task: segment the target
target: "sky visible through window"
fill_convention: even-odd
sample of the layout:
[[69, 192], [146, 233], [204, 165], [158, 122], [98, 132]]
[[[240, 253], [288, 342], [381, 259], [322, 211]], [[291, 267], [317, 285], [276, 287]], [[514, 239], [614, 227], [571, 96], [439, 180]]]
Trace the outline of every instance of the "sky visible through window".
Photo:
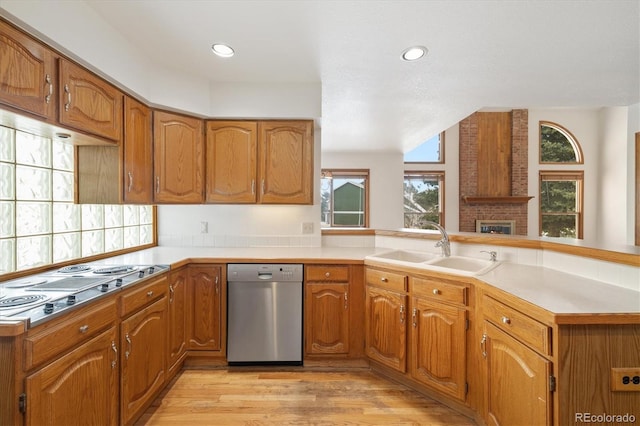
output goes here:
[[404, 158], [405, 162], [440, 162], [440, 136], [439, 134], [430, 138], [409, 152], [405, 153]]

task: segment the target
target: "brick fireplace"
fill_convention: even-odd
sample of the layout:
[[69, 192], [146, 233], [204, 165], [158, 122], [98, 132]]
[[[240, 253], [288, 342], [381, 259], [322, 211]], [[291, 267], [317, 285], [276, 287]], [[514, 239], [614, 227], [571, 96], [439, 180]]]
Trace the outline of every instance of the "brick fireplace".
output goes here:
[[[515, 235], [527, 235], [528, 216], [527, 212], [528, 192], [528, 111], [522, 109], [501, 113], [475, 113], [460, 122], [460, 193], [462, 198], [459, 211], [459, 224], [461, 232], [476, 232], [476, 220], [515, 220]], [[502, 133], [505, 140], [500, 140], [500, 132], [496, 132], [495, 141], [493, 137], [494, 126], [490, 122], [495, 118], [501, 120], [510, 119], [511, 128]], [[496, 170], [500, 170], [501, 164], [509, 170], [503, 171], [501, 176], [495, 176]], [[492, 159], [493, 163], [486, 161], [487, 155]]]

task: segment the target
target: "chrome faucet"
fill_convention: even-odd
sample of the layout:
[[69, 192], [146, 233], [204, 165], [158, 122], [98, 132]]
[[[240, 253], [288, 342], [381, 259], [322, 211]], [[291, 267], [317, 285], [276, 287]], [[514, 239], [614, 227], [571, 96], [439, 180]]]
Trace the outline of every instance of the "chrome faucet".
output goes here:
[[425, 223], [434, 227], [441, 233], [442, 237], [435, 245], [435, 247], [440, 247], [442, 252], [442, 257], [449, 257], [451, 253], [450, 250], [450, 243], [448, 235], [446, 231], [442, 226], [437, 223], [430, 221], [425, 221]]

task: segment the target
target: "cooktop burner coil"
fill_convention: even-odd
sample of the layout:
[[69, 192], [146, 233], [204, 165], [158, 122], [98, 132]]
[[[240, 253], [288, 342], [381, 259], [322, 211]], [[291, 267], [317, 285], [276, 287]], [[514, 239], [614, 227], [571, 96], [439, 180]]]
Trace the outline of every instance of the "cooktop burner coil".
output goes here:
[[137, 267], [129, 265], [121, 265], [119, 266], [115, 266], [100, 268], [93, 271], [94, 274], [101, 274], [105, 275], [114, 274], [119, 274], [131, 272], [137, 269]]
[[57, 271], [60, 273], [69, 273], [69, 274], [86, 272], [91, 270], [93, 268], [89, 265], [85, 264], [79, 264], [75, 265], [70, 265], [62, 268]]
[[12, 296], [0, 299], [0, 309], [6, 309], [18, 307], [42, 302], [49, 299], [49, 297], [45, 295], [41, 294], [26, 294], [24, 295]]

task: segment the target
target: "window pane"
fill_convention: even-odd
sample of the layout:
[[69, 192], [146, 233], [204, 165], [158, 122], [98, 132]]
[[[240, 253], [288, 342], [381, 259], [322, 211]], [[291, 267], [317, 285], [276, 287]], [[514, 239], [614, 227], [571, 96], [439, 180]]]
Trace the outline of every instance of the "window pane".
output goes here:
[[541, 235], [547, 237], [577, 238], [577, 215], [546, 215], [542, 214], [542, 230]]
[[105, 251], [113, 251], [122, 249], [124, 247], [123, 236], [123, 228], [111, 228], [105, 230]]
[[549, 125], [541, 124], [540, 129], [541, 138], [540, 141], [541, 162], [546, 163], [573, 163], [577, 162], [577, 157], [574, 145], [574, 141], [565, 133], [559, 129]]
[[321, 178], [321, 226], [331, 226], [331, 195], [332, 179], [328, 178]]
[[140, 224], [152, 224], [153, 222], [153, 210], [152, 206], [139, 206], [140, 214]]
[[[15, 236], [15, 202], [0, 202], [0, 238], [12, 237]], [[0, 252], [3, 257], [6, 252]]]
[[51, 263], [51, 235], [44, 235], [41, 236], [17, 238], [16, 242], [17, 260], [17, 269], [19, 270], [31, 268]]
[[333, 178], [333, 226], [364, 226], [364, 205], [365, 199], [364, 184], [364, 180], [360, 178]]
[[15, 271], [15, 255], [16, 251], [15, 246], [15, 239], [0, 239], [0, 253], [2, 253], [2, 256], [0, 256], [0, 274], [11, 272]]
[[73, 173], [58, 171], [53, 171], [53, 201], [64, 201], [73, 202], [74, 198], [74, 177]]
[[15, 146], [13, 138], [15, 133], [14, 130], [9, 128], [0, 126], [0, 161], [13, 162], [15, 161]]
[[73, 145], [54, 140], [52, 145], [53, 151], [53, 168], [59, 170], [70, 171], [74, 171], [74, 154]]
[[22, 166], [16, 166], [16, 198], [19, 200], [51, 200], [52, 196], [52, 172], [50, 169]]
[[53, 262], [59, 262], [81, 257], [81, 236], [79, 232], [74, 233], [56, 234], [53, 235]]
[[16, 224], [16, 235], [19, 236], [34, 235], [48, 233], [52, 233], [52, 226], [51, 222], [52, 218], [51, 205], [50, 203], [37, 202], [16, 202], [16, 216], [21, 219]]
[[51, 159], [52, 152], [51, 149], [51, 139], [45, 138], [16, 130], [16, 163], [50, 168], [52, 164]]
[[129, 205], [124, 205], [123, 220], [124, 226], [138, 225], [140, 220], [139, 206]]
[[82, 219], [81, 226], [82, 230], [89, 230], [96, 229], [104, 227], [104, 205], [81, 205], [82, 213]]
[[100, 229], [101, 230], [87, 231], [83, 231], [81, 236], [82, 240], [82, 256], [88, 256], [104, 252], [104, 230]]
[[129, 227], [124, 227], [124, 246], [128, 248], [128, 247], [132, 247], [140, 244], [140, 228], [137, 226], [133, 226]]
[[123, 225], [123, 211], [122, 206], [118, 205], [105, 205], [105, 228], [122, 227]]
[[57, 233], [60, 232], [79, 231], [81, 227], [81, 206], [79, 205], [68, 203], [53, 203], [53, 232]]
[[541, 180], [541, 195], [540, 206], [541, 212], [577, 212], [577, 195], [577, 181], [561, 181]]
[[440, 217], [441, 213], [440, 204], [440, 183], [439, 176], [433, 176], [426, 175], [422, 176], [406, 176], [404, 183], [404, 226], [408, 228], [426, 229], [432, 227], [424, 222], [429, 221], [440, 223]]
[[140, 231], [140, 238], [139, 242], [141, 245], [146, 244], [151, 244], [153, 241], [153, 226], [151, 225], [143, 225], [139, 227]]
[[5, 163], [0, 163], [0, 181], [3, 185], [0, 185], [0, 199], [11, 200], [15, 199], [15, 167], [13, 164]]
[[404, 162], [442, 162], [441, 148], [442, 146], [441, 134], [434, 136], [427, 140], [417, 147], [405, 154], [404, 158]]

